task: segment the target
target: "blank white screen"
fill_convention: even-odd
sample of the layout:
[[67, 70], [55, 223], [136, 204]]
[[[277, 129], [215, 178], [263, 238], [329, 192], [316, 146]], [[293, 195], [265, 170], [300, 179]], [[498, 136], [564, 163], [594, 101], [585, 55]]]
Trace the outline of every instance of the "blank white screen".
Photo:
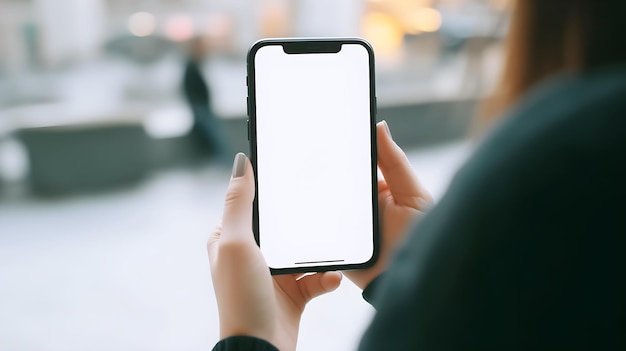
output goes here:
[[365, 263], [373, 255], [373, 238], [369, 58], [367, 50], [359, 44], [344, 44], [339, 53], [313, 54], [286, 54], [280, 45], [264, 46], [257, 51], [255, 58], [256, 123], [259, 224], [260, 248], [271, 268], [285, 268], [321, 265], [319, 261], [337, 261], [323, 265]]

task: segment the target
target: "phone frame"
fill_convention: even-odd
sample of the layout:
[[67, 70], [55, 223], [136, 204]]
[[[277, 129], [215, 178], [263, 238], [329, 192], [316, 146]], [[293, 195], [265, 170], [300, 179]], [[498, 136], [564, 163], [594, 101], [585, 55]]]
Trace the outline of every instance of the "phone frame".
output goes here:
[[[330, 265], [309, 266], [286, 268], [275, 268], [269, 267], [272, 275], [299, 273], [333, 271], [369, 268], [375, 264], [379, 256], [380, 250], [380, 233], [378, 213], [378, 184], [376, 137], [376, 117], [375, 64], [374, 51], [368, 42], [359, 38], [276, 38], [272, 39], [263, 39], [256, 42], [250, 47], [247, 56], [247, 73], [246, 82], [248, 95], [247, 99], [248, 129], [248, 137], [250, 144], [250, 158], [255, 174], [257, 169], [256, 123], [255, 58], [259, 49], [266, 46], [275, 45], [283, 46], [286, 53], [291, 54], [326, 53], [335, 53], [340, 51], [343, 44], [355, 44], [363, 46], [368, 51], [369, 67], [370, 132], [371, 144], [371, 177], [372, 208], [373, 250], [371, 258], [366, 262], [358, 264]], [[258, 190], [255, 194], [253, 209], [253, 232], [257, 245], [260, 245], [260, 239], [258, 213]], [[258, 188], [258, 179], [255, 175], [255, 190]]]

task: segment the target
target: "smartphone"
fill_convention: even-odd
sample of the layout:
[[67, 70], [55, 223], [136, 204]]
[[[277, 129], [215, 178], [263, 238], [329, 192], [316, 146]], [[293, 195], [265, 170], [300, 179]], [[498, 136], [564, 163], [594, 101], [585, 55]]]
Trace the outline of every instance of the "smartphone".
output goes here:
[[256, 178], [256, 197], [254, 203], [253, 229], [257, 242], [273, 274], [312, 272], [365, 268], [375, 263], [379, 249], [379, 240], [375, 119], [376, 109], [373, 50], [366, 41], [356, 38], [317, 38], [313, 39], [269, 39], [256, 42], [249, 50], [247, 60], [248, 107], [251, 160]]

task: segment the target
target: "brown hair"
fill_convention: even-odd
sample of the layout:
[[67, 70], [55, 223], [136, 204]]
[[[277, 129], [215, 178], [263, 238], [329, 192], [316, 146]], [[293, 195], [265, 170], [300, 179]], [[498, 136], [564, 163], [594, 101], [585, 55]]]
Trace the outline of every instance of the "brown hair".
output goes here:
[[501, 80], [492, 97], [485, 103], [480, 123], [488, 122], [515, 103], [529, 90], [539, 82], [556, 73], [563, 71], [576, 71], [581, 72], [600, 67], [626, 62], [626, 0], [515, 0], [512, 15], [503, 69]]

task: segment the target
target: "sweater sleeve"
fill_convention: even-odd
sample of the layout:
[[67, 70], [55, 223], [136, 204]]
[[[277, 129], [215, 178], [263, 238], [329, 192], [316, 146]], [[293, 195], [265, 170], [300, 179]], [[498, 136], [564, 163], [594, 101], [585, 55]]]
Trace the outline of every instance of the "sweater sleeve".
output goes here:
[[233, 336], [221, 340], [214, 346], [213, 351], [278, 351], [278, 349], [270, 343], [262, 339], [257, 338], [248, 336]]
[[365, 301], [366, 301], [375, 308], [376, 308], [375, 300], [376, 296], [377, 289], [380, 285], [380, 281], [381, 281], [384, 275], [384, 273], [383, 273], [370, 282], [363, 291], [362, 295]]

